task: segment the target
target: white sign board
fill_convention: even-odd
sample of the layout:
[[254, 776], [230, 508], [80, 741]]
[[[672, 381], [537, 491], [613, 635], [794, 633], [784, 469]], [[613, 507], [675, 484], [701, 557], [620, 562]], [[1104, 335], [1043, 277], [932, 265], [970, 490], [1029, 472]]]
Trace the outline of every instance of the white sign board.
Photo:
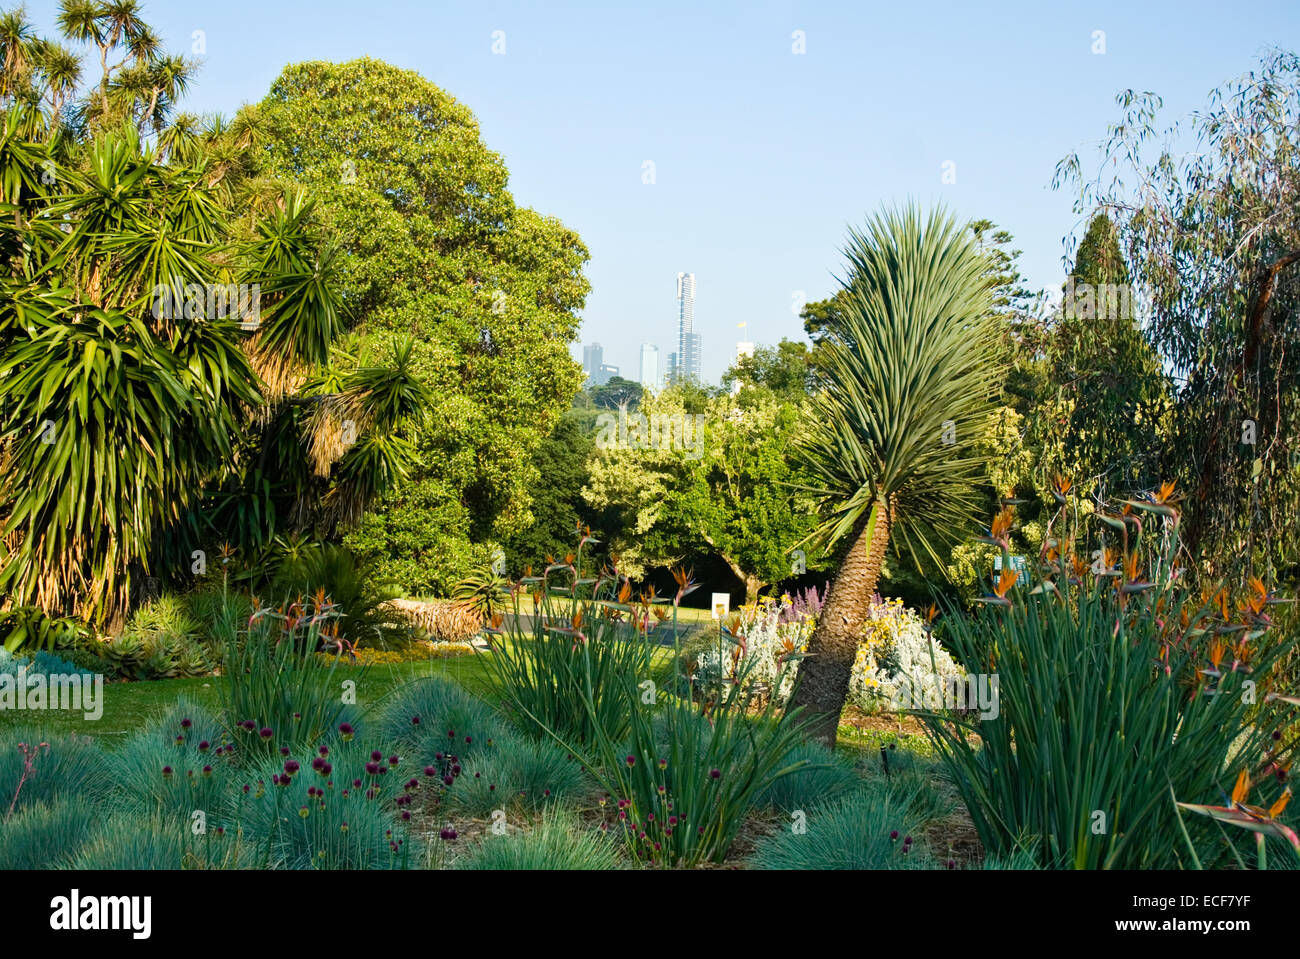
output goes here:
[[715, 620], [725, 618], [729, 612], [729, 604], [730, 594], [725, 593], [713, 593], [711, 604], [711, 618]]

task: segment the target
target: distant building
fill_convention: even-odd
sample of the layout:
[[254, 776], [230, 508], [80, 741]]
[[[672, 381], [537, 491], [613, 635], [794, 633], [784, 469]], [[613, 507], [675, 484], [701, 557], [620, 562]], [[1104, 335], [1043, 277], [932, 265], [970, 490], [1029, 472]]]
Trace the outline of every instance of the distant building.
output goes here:
[[650, 389], [659, 389], [658, 347], [651, 343], [643, 343], [640, 348], [640, 370], [639, 381], [643, 388]]
[[[745, 341], [738, 341], [736, 344], [736, 354], [735, 363], [738, 365], [742, 358], [754, 356], [755, 346], [753, 342]], [[735, 379], [732, 385], [732, 394], [738, 394], [741, 388], [741, 380]]]
[[678, 324], [678, 348], [672, 380], [674, 382], [684, 379], [699, 380], [701, 375], [701, 338], [694, 330], [695, 274], [679, 272], [677, 278]]
[[593, 383], [603, 364], [603, 347], [596, 341], [583, 347], [583, 360], [582, 367], [587, 383]]
[[620, 372], [619, 367], [606, 364], [601, 364], [598, 369], [593, 378], [594, 385], [602, 386], [606, 384], [613, 378], [619, 376]]
[[677, 381], [677, 362], [678, 354], [675, 352], [668, 355], [665, 373], [664, 382], [664, 386], [671, 386]]

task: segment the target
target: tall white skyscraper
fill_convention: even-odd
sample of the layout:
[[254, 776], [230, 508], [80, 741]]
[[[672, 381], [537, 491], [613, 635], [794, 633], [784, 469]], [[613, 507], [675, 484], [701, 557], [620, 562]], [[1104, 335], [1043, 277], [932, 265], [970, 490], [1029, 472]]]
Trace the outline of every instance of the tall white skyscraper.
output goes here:
[[694, 330], [695, 277], [693, 273], [678, 272], [677, 279], [678, 321], [679, 321], [677, 358], [674, 373], [675, 379], [699, 379], [701, 372], [701, 347], [700, 336]]
[[650, 343], [643, 343], [640, 348], [640, 373], [639, 382], [644, 388], [653, 389], [659, 389], [658, 357], [659, 351], [657, 345]]

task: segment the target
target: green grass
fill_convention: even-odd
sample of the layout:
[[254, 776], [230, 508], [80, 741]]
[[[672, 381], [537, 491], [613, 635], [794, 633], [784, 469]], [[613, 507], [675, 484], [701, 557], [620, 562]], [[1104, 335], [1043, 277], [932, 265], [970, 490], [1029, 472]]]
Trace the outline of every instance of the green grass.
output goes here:
[[[0, 729], [35, 724], [54, 732], [73, 733], [101, 738], [110, 747], [136, 732], [148, 721], [171, 708], [182, 696], [214, 712], [220, 711], [220, 677], [211, 676], [185, 679], [105, 683], [103, 713], [98, 721], [87, 721], [82, 712], [47, 710], [40, 712], [0, 711]], [[489, 666], [482, 655], [474, 655], [395, 664], [379, 664], [371, 666], [364, 682], [357, 684], [357, 703], [363, 709], [381, 702], [395, 689], [419, 678], [439, 676], [455, 681], [475, 695], [482, 696], [489, 692], [485, 671]], [[337, 676], [347, 678], [349, 668], [340, 667]]]

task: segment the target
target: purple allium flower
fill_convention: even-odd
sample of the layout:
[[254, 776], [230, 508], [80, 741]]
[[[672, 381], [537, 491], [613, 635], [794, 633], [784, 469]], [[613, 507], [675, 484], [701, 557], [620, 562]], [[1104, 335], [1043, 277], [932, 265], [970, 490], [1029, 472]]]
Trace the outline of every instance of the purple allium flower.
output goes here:
[[904, 838], [904, 845], [911, 845], [913, 841], [913, 837], [909, 835]]
[[1280, 740], [1282, 737], [1282, 733], [1278, 730], [1274, 730], [1271, 735], [1273, 740], [1276, 741]]
[[362, 785], [362, 780], [359, 778], [353, 780], [353, 788], [360, 788]]
[[431, 777], [436, 775], [436, 771], [435, 767], [430, 765], [424, 768], [424, 776]]
[[721, 775], [720, 769], [714, 768], [710, 770], [710, 778], [715, 780], [720, 779]]
[[551, 791], [548, 789], [544, 789], [544, 795], [545, 797], [549, 797], [551, 795]]
[[299, 720], [302, 718], [302, 714], [300, 712], [296, 712], [292, 715], [295, 720]]
[[165, 765], [162, 770], [162, 774], [166, 777], [170, 777], [173, 773], [173, 768], [169, 765]]
[[220, 836], [224, 835], [224, 827], [218, 825], [215, 829], [216, 835]]
[[202, 740], [198, 746], [199, 751], [204, 752], [208, 751], [210, 747], [210, 743], [206, 740]]
[[448, 738], [454, 738], [455, 734], [454, 730], [448, 730]]
[[490, 784], [489, 786], [489, 790], [490, 792], [495, 790], [495, 784]]
[[313, 758], [311, 765], [313, 769], [319, 772], [324, 764], [324, 760], [318, 757]]
[[300, 768], [300, 764], [295, 760], [289, 759], [284, 764], [284, 771], [291, 776], [297, 773]]
[[442, 753], [438, 752], [439, 753], [435, 753], [435, 761], [442, 761], [444, 757]]
[[946, 865], [949, 870], [952, 870], [956, 868], [956, 864], [955, 860], [948, 859]]
[[265, 727], [260, 730], [259, 734], [262, 739], [270, 739], [273, 735], [273, 730], [268, 727]]
[[383, 757], [382, 753], [377, 750], [373, 750], [370, 759], [377, 763], [382, 761]]
[[181, 721], [181, 727], [184, 729], [188, 729], [192, 727], [192, 723], [191, 719], [187, 718], [183, 718]]
[[212, 773], [212, 767], [209, 765], [205, 765], [202, 770], [202, 774], [206, 777], [210, 777]]
[[475, 774], [474, 774], [476, 779], [480, 778], [481, 774], [480, 772], [475, 772]]
[[675, 826], [678, 822], [678, 817], [674, 816], [670, 816], [668, 820], [670, 826]]
[[892, 830], [890, 833], [890, 837], [891, 841], [897, 841], [899, 834], [897, 830]]
[[318, 750], [318, 753], [321, 758], [326, 758], [329, 754], [329, 750], [327, 746], [321, 745]]
[[626, 758], [626, 764], [630, 767], [634, 766], [636, 761], [634, 755], [628, 755]]
[[350, 741], [354, 735], [354, 730], [350, 723], [345, 722], [339, 725], [339, 731], [345, 741]]
[[286, 745], [282, 745], [279, 750], [280, 754], [287, 757], [290, 753], [290, 748]]
[[178, 735], [175, 739], [175, 745], [183, 745], [184, 741], [184, 735]]
[[453, 776], [459, 776], [462, 770], [459, 764], [454, 764], [451, 768], [451, 772]]
[[469, 735], [465, 737], [465, 742], [466, 744], [470, 744], [472, 743], [472, 739]]
[[340, 830], [342, 832], [347, 832], [349, 828], [348, 823], [345, 821], [341, 823]]
[[248, 784], [244, 784], [242, 788], [244, 793], [246, 793], [246, 794], [250, 792], [250, 787]]
[[443, 776], [443, 781], [446, 786], [450, 786], [454, 783], [454, 778], [450, 775]]
[[388, 760], [390, 767], [396, 767], [400, 761], [399, 757], [395, 754], [389, 756]]
[[660, 769], [666, 769], [668, 763], [667, 759], [662, 758], [658, 760], [658, 764]]
[[403, 810], [401, 814], [401, 818], [405, 821], [409, 821], [411, 818], [411, 814], [409, 811]]
[[244, 720], [240, 725], [245, 729], [249, 731], [253, 731], [256, 727], [255, 721], [251, 720]]
[[412, 716], [410, 721], [412, 725], [418, 726], [420, 723], [420, 718], [417, 714], [416, 716]]
[[365, 768], [366, 773], [370, 775], [377, 775], [379, 771], [379, 767], [377, 763], [372, 761], [366, 763]]

